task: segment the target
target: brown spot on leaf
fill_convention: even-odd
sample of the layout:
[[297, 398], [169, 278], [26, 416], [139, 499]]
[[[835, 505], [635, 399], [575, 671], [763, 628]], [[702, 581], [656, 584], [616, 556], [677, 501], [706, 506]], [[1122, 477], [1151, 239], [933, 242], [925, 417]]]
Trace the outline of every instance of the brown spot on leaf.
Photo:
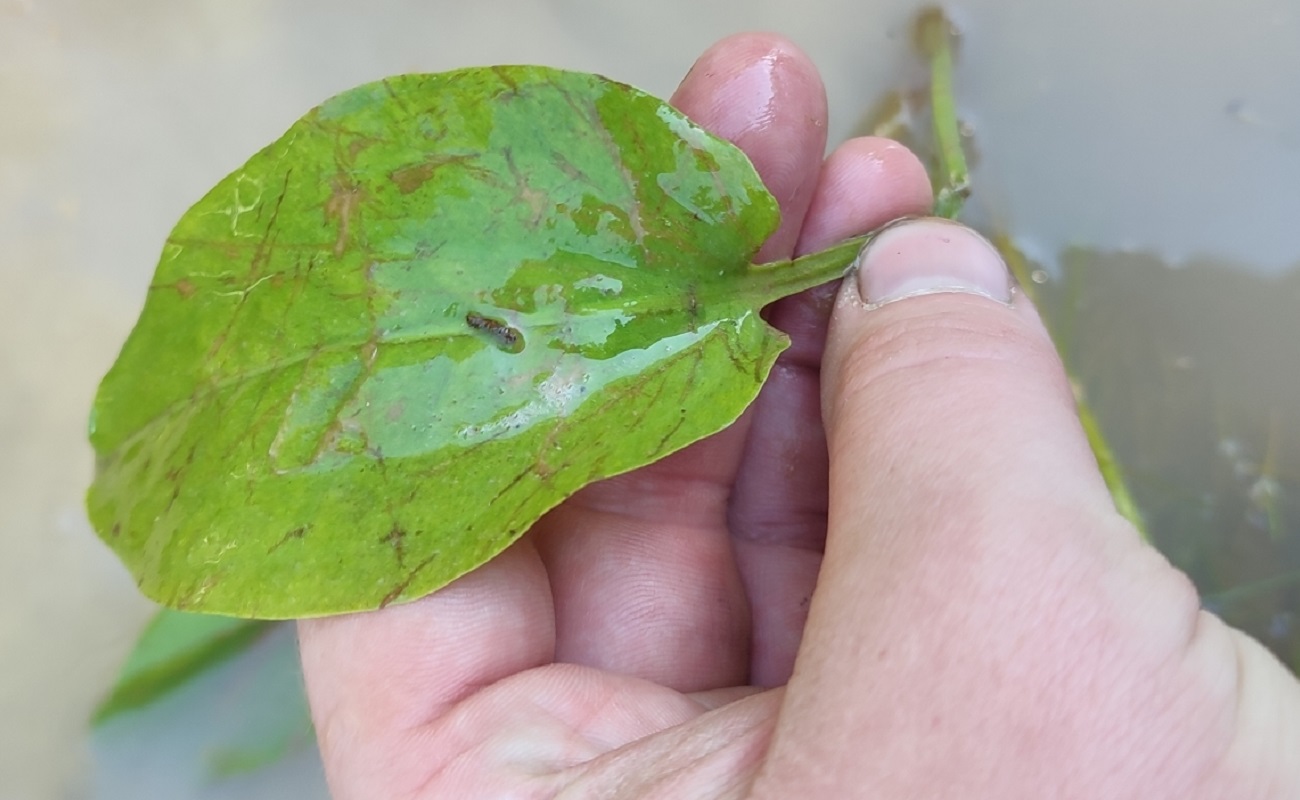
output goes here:
[[350, 161], [355, 161], [356, 157], [363, 151], [377, 142], [376, 138], [370, 137], [359, 137], [349, 142], [347, 149], [348, 157]]
[[527, 176], [516, 167], [511, 149], [504, 146], [502, 153], [506, 160], [507, 165], [516, 183], [516, 189], [521, 206], [528, 208], [531, 214], [529, 225], [536, 229], [545, 217], [547, 211], [555, 207], [547, 193], [534, 188], [529, 184]]
[[173, 290], [183, 298], [187, 299], [192, 296], [196, 292], [197, 288], [188, 278], [182, 278], [172, 283], [164, 283], [154, 284], [149, 287], [150, 291], [156, 290], [167, 289]]

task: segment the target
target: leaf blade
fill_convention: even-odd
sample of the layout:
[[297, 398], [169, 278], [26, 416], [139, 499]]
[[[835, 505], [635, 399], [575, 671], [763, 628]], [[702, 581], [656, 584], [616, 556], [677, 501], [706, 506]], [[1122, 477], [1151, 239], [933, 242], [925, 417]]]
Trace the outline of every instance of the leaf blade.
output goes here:
[[[486, 561], [559, 501], [586, 483], [640, 466], [726, 426], [752, 400], [786, 339], [763, 322], [738, 286], [750, 275], [749, 259], [778, 222], [777, 206], [741, 152], [712, 137], [651, 96], [594, 76], [519, 66], [393, 78], [347, 92], [320, 106], [220, 184], [184, 216], [167, 242], [143, 315], [98, 394], [91, 429], [100, 464], [87, 503], [98, 531], [134, 571], [145, 593], [168, 606], [254, 617], [296, 617], [363, 609], [421, 596]], [[634, 430], [611, 445], [607, 430]]]

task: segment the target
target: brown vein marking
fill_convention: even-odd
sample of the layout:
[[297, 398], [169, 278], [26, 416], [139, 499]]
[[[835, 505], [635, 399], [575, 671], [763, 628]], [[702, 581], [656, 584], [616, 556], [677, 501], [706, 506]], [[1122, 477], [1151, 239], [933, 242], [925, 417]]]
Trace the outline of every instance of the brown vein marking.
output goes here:
[[[409, 587], [420, 573], [440, 555], [435, 551], [412, 567], [403, 579], [390, 590], [380, 601], [379, 608], [385, 607], [401, 596]], [[497, 492], [489, 504], [496, 503], [533, 472], [529, 467], [517, 473], [507, 485]], [[526, 494], [515, 510], [516, 514], [539, 494], [542, 487], [537, 485], [531, 493]], [[504, 539], [511, 540], [517, 537], [517, 531], [507, 530], [503, 534]], [[428, 474], [435, 474], [441, 469], [445, 469], [451, 465], [445, 464], [435, 465]], [[477, 531], [471, 524], [466, 534], [473, 536]]]
[[[173, 488], [164, 510], [164, 514], [170, 512], [179, 498], [185, 470], [193, 465], [198, 443], [191, 445], [180, 466], [172, 466], [165, 474], [166, 479], [173, 484]], [[177, 454], [174, 449], [171, 454]]]
[[525, 478], [534, 473], [530, 466], [517, 473], [513, 479], [495, 494], [495, 496], [491, 502], [496, 502], [505, 496], [521, 483]]
[[219, 584], [225, 575], [225, 571], [205, 574], [200, 582], [174, 594], [174, 606], [181, 610], [199, 606], [206, 595]]
[[518, 198], [528, 207], [532, 214], [528, 225], [535, 229], [539, 227], [546, 214], [549, 198], [546, 192], [537, 190], [530, 185], [527, 177], [517, 167], [514, 161], [512, 149], [507, 146], [501, 150], [515, 183], [514, 189]]
[[[751, 359], [754, 369], [754, 379], [761, 384], [766, 377], [762, 368], [762, 363], [770, 351], [775, 350], [774, 360], [789, 347], [790, 340], [788, 335], [774, 328], [779, 336], [764, 335], [762, 347], [757, 357]], [[759, 320], [759, 324], [766, 326], [766, 322]], [[733, 360], [739, 370], [740, 364]], [[815, 368], [820, 368], [818, 363]]]
[[311, 275], [317, 264], [318, 253], [314, 253], [304, 268], [302, 254], [295, 256], [293, 267], [282, 272], [278, 277], [290, 280], [290, 292], [282, 304], [279, 325], [281, 331], [287, 330], [289, 321], [293, 312], [296, 308], [311, 281]]
[[404, 541], [407, 535], [406, 531], [398, 525], [394, 523], [387, 534], [379, 539], [380, 543], [389, 545], [394, 551], [399, 568], [404, 568], [405, 556], [405, 545]]
[[400, 167], [389, 173], [389, 178], [396, 186], [401, 194], [406, 195], [419, 189], [432, 178], [439, 169], [451, 165], [456, 165], [472, 160], [477, 156], [470, 154], [458, 154], [454, 155], [429, 155], [421, 162]]
[[506, 67], [502, 66], [495, 66], [491, 69], [503, 85], [507, 86], [511, 95], [518, 94], [519, 90], [519, 86], [517, 82]]
[[410, 109], [405, 100], [393, 87], [390, 78], [384, 77], [381, 82], [387, 94], [402, 111], [404, 114], [410, 115]]
[[382, 138], [347, 126], [338, 121], [324, 121], [313, 113], [310, 125], [325, 137], [332, 137], [335, 164], [340, 173], [348, 172], [355, 162], [358, 155], [366, 149], [382, 142]]
[[[653, 451], [657, 454], [664, 452], [670, 440], [682, 427], [686, 421], [685, 407], [683, 405], [676, 424], [663, 435]], [[703, 355], [703, 348], [693, 350], [695, 356], [693, 360], [688, 378], [683, 383], [682, 400], [689, 393], [690, 387], [694, 385], [695, 377]]]
[[[250, 267], [250, 273], [249, 277], [255, 279], [260, 277], [261, 268], [269, 262], [270, 256], [275, 247], [278, 233], [275, 229], [278, 216], [287, 193], [289, 183], [293, 169], [286, 170], [281, 190], [276, 199], [265, 229], [256, 248]], [[259, 202], [257, 212], [260, 217], [262, 206]]]
[[193, 296], [197, 289], [192, 281], [183, 277], [171, 283], [156, 283], [152, 284], [148, 287], [150, 291], [158, 289], [169, 289], [173, 290], [183, 299], [187, 299]]
[[308, 526], [304, 525], [295, 528], [285, 533], [283, 537], [269, 548], [267, 552], [269, 554], [273, 553], [289, 541], [301, 541], [308, 530]]
[[[638, 193], [638, 182], [623, 159], [622, 153], [610, 130], [589, 98], [583, 96], [581, 104], [565, 89], [557, 87], [565, 100], [580, 118], [585, 118], [592, 129], [598, 136], [619, 171], [632, 203], [628, 218], [629, 223], [633, 231], [637, 245], [643, 247], [646, 231], [641, 218], [642, 200]], [[632, 137], [639, 139], [639, 133], [635, 126], [631, 126]]]
[[[379, 539], [380, 543], [387, 544], [393, 549], [399, 569], [405, 569], [406, 546], [405, 542], [408, 532], [395, 521], [391, 523], [389, 533]], [[385, 607], [402, 594], [420, 571], [437, 557], [438, 551], [436, 550], [407, 573], [406, 578], [380, 600], [380, 608]], [[395, 519], [397, 515], [394, 506], [394, 493], [390, 485], [387, 467], [381, 456], [376, 463], [376, 468], [379, 479], [384, 486], [382, 494], [384, 496], [385, 512], [390, 519]], [[414, 501], [414, 493], [408, 499], [408, 503]]]
[[596, 183], [583, 171], [568, 158], [565, 153], [556, 150], [551, 153], [556, 165], [567, 177], [576, 182], [586, 186], [595, 187]]
[[[510, 517], [514, 518], [537, 498], [546, 487], [540, 484], [538, 484], [517, 503]], [[556, 501], [551, 502], [549, 506], [534, 517], [534, 524], [541, 516], [547, 510], [554, 507], [568, 497], [563, 497]], [[513, 532], [507, 531], [507, 538], [513, 538], [517, 535]]]
[[[249, 289], [261, 279], [260, 271], [269, 259], [270, 254], [274, 249], [273, 231], [283, 202], [287, 194], [292, 169], [286, 171], [280, 192], [274, 204], [270, 218], [250, 261], [248, 279], [250, 280]], [[220, 354], [237, 322], [249, 296], [248, 290], [239, 293], [239, 300], [231, 312], [229, 321], [214, 339], [205, 357], [205, 361], [215, 361]]]
[[[734, 366], [740, 371], [740, 363], [737, 348], [743, 332], [743, 322], [732, 317], [728, 319], [719, 321], [719, 327], [729, 322], [734, 323], [730, 328], [736, 333], [734, 337], [724, 335], [723, 346], [727, 356]], [[764, 341], [763, 349], [759, 351], [759, 357], [766, 351], [767, 343]], [[759, 323], [766, 325], [764, 320]], [[764, 340], [768, 337], [764, 336]]]
[[402, 581], [395, 585], [381, 600], [378, 608], [384, 608], [400, 597], [410, 585], [418, 574], [438, 557], [439, 553], [434, 552], [413, 567]]
[[345, 250], [349, 237], [351, 221], [363, 198], [363, 190], [340, 174], [333, 181], [331, 195], [324, 207], [326, 222], [338, 222], [338, 233], [333, 246], [333, 252], [336, 257], [342, 255]]

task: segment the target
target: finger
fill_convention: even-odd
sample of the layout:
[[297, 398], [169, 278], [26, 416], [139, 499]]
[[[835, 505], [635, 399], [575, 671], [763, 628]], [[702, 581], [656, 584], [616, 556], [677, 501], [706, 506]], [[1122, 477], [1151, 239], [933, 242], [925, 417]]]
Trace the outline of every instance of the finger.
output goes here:
[[[748, 673], [749, 615], [726, 529], [726, 508], [744, 436], [744, 421], [657, 464], [585, 489], [539, 523], [536, 540], [552, 580], [555, 600], [558, 660], [602, 668], [690, 692], [743, 683]], [[814, 66], [795, 46], [777, 36], [749, 34], [726, 39], [701, 56], [673, 98], [675, 105], [705, 127], [741, 145], [782, 207], [783, 225], [764, 247], [761, 258], [788, 257], [798, 234], [824, 148], [825, 96]]]
[[826, 96], [819, 73], [805, 54], [791, 42], [773, 34], [747, 33], [723, 39], [700, 56], [673, 96], [670, 103], [712, 133], [734, 143], [746, 153], [769, 191], [778, 199], [782, 217], [779, 229], [766, 241], [756, 259], [759, 263], [789, 257], [794, 249], [818, 179], [818, 170], [826, 144]]
[[548, 580], [535, 551], [527, 542], [520, 542], [493, 560], [437, 592], [415, 602], [371, 612], [301, 621], [299, 627], [301, 658], [316, 735], [332, 792], [337, 797], [407, 797], [428, 774], [426, 760], [409, 757], [421, 741], [423, 727], [475, 691], [524, 670], [552, 662], [554, 635]]
[[[754, 622], [750, 680], [762, 686], [785, 684], [792, 668], [820, 560], [826, 522], [826, 449], [820, 414], [820, 363], [830, 309], [838, 284], [830, 284], [778, 302], [770, 309], [769, 320], [792, 336], [792, 346], [779, 358], [757, 402], [731, 509], [730, 524]], [[867, 232], [897, 217], [925, 213], [932, 201], [929, 180], [923, 165], [909, 150], [887, 139], [864, 137], [848, 141], [834, 151], [823, 166], [798, 242], [798, 252], [812, 252], [844, 239]]]
[[879, 796], [1188, 796], [1194, 769], [1176, 744], [1191, 738], [1212, 749], [1222, 744], [1223, 704], [1202, 702], [1232, 686], [1222, 670], [1169, 670], [1188, 656], [1199, 618], [1191, 584], [1145, 546], [1114, 510], [1075, 413], [1071, 389], [1049, 338], [1025, 297], [1013, 294], [1004, 263], [988, 243], [960, 225], [926, 220], [888, 229], [865, 251], [856, 281], [846, 282], [830, 332], [822, 380], [830, 459], [830, 504], [827, 553], [759, 796], [785, 796], [791, 786], [832, 797], [850, 789]]

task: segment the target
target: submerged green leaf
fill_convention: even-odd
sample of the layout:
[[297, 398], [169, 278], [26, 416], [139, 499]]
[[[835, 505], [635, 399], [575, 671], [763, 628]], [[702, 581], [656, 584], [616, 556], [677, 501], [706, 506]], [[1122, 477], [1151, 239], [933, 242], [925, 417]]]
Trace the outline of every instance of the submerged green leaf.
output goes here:
[[343, 93], [316, 108], [187, 211], [166, 242], [141, 318], [99, 390], [90, 427], [99, 467], [87, 503], [96, 529], [133, 571], [146, 594], [171, 607], [276, 619], [352, 611], [420, 597], [494, 557], [558, 502], [589, 482], [644, 465], [730, 424], [754, 397], [786, 339], [756, 313], [766, 302], [841, 274], [861, 243], [783, 265], [750, 266], [752, 255], [778, 224], [778, 208], [744, 155], [648, 94], [596, 76], [537, 67], [500, 67], [394, 77]]
[[156, 614], [142, 633], [110, 693], [93, 713], [93, 723], [98, 725], [124, 712], [148, 705], [182, 685], [193, 677], [247, 649], [269, 630], [271, 623], [197, 614], [188, 614], [164, 609]]

